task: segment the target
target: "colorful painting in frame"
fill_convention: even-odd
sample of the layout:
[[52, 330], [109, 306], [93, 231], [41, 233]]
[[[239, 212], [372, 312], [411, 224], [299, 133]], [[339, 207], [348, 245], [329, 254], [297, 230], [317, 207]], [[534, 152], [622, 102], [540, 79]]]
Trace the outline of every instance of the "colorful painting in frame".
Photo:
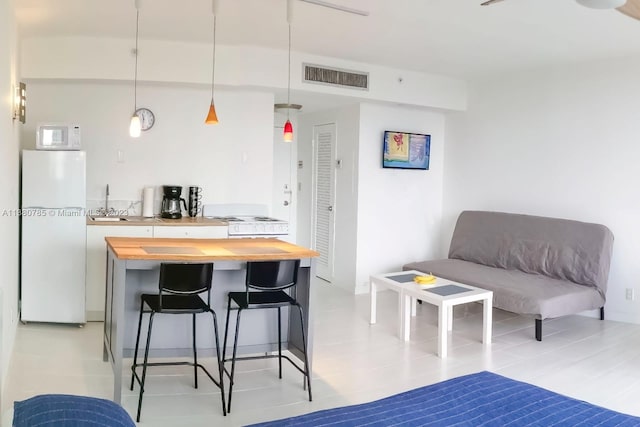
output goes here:
[[390, 131], [385, 131], [384, 136], [383, 159], [383, 168], [415, 169], [422, 170], [428, 170], [430, 157], [430, 135], [404, 132]]

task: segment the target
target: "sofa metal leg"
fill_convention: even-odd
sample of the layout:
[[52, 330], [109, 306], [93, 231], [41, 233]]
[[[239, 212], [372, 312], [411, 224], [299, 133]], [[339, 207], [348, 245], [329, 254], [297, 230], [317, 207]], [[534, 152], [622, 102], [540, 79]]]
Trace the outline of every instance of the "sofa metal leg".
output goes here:
[[537, 341], [542, 341], [542, 320], [540, 319], [535, 319], [535, 337]]
[[604, 306], [600, 308], [600, 320], [604, 320]]

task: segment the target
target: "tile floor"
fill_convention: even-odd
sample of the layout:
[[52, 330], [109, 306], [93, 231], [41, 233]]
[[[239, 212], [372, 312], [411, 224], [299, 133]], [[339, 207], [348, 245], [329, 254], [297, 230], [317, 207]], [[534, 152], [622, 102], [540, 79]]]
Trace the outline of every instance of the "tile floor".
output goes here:
[[[577, 316], [548, 321], [543, 326], [544, 340], [538, 343], [533, 337], [533, 320], [495, 309], [493, 343], [488, 351], [480, 342], [482, 309], [480, 303], [455, 307], [454, 333], [450, 337], [449, 359], [441, 360], [434, 355], [437, 344], [436, 309], [428, 304], [418, 305], [418, 315], [413, 321], [410, 342], [404, 343], [397, 338], [397, 294], [389, 291], [380, 293], [378, 301], [378, 324], [368, 325], [368, 295], [355, 296], [323, 283], [317, 283], [318, 307], [315, 320], [313, 402], [307, 401], [300, 374], [285, 363], [284, 379], [278, 381], [276, 360], [243, 362], [239, 364], [231, 415], [222, 418], [219, 391], [202, 377], [198, 391], [192, 388], [192, 370], [184, 367], [150, 369], [140, 426], [238, 426], [296, 415], [327, 408], [369, 401], [464, 374], [487, 370], [613, 409], [640, 416], [637, 398], [640, 394], [640, 326]], [[12, 402], [43, 393], [67, 393], [109, 398], [112, 394], [112, 375], [110, 366], [102, 361], [102, 323], [89, 323], [83, 328], [56, 325], [30, 324], [19, 327], [2, 406], [3, 412], [11, 408]], [[133, 417], [136, 411], [137, 394], [126, 389], [123, 393], [123, 405]], [[204, 362], [216, 371], [210, 358]]]

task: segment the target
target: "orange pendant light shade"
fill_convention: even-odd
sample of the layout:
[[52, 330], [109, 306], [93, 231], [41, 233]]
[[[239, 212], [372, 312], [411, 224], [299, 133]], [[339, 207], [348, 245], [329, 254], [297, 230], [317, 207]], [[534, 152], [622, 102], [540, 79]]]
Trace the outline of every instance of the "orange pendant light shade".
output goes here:
[[205, 121], [205, 124], [209, 125], [218, 124], [218, 118], [216, 113], [214, 104], [212, 99], [210, 106], [208, 114]]
[[206, 116], [205, 123], [207, 125], [214, 125], [219, 123], [213, 100], [214, 96], [215, 68], [215, 61], [216, 53], [215, 55], [216, 41], [216, 17], [218, 9], [218, 0], [212, 0], [213, 25], [212, 32], [212, 66], [211, 73], [211, 101], [207, 117]]
[[292, 142], [293, 140], [293, 128], [291, 122], [287, 120], [284, 126], [284, 142]]

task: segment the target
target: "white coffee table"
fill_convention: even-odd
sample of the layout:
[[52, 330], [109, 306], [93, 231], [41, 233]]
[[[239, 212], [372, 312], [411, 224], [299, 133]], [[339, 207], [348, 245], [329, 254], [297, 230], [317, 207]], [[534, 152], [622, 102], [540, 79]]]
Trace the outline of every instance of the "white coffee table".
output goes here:
[[403, 337], [403, 326], [402, 322], [404, 318], [403, 313], [403, 309], [404, 297], [402, 293], [402, 283], [391, 279], [395, 276], [406, 274], [406, 272], [397, 272], [393, 273], [374, 275], [370, 276], [370, 324], [375, 324], [377, 320], [377, 293], [380, 288], [389, 289], [398, 293], [398, 311], [399, 315], [398, 330], [398, 336]]
[[417, 300], [426, 302], [438, 307], [438, 357], [447, 358], [447, 335], [453, 328], [453, 306], [478, 301], [483, 301], [483, 333], [482, 340], [485, 346], [491, 344], [492, 328], [492, 292], [464, 284], [441, 278], [436, 278], [434, 285], [422, 286], [413, 282], [413, 276], [425, 274], [417, 271], [412, 270], [406, 271], [370, 276], [371, 291], [370, 295], [371, 313], [370, 323], [376, 323], [376, 294], [379, 287], [387, 288], [399, 293], [399, 337], [408, 342], [410, 335], [411, 316], [415, 316], [415, 305]]

